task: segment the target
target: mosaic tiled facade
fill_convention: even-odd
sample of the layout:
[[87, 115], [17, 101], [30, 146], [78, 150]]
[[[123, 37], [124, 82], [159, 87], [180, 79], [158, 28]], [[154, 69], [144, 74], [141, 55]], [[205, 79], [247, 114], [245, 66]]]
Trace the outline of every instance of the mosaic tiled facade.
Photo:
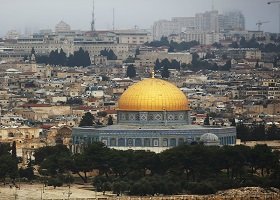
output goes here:
[[190, 122], [189, 111], [169, 111], [157, 112], [153, 111], [143, 112], [120, 111], [118, 113], [118, 124], [190, 124]]

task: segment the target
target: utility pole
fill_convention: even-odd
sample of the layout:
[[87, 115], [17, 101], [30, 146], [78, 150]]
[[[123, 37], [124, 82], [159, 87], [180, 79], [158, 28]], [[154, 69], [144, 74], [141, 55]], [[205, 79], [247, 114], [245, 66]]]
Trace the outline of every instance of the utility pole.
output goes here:
[[112, 23], [113, 28], [112, 28], [114, 32], [115, 28], [115, 8], [113, 8], [113, 25]]
[[95, 31], [95, 25], [94, 12], [94, 2], [93, 0], [93, 4], [92, 17], [91, 26], [91, 30], [92, 32]]

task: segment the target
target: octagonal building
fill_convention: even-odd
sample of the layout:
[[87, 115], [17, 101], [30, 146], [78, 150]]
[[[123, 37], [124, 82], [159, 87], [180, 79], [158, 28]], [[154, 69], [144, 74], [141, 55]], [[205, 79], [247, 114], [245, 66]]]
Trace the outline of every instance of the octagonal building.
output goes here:
[[230, 127], [190, 125], [190, 111], [188, 107], [188, 100], [184, 93], [176, 86], [164, 80], [152, 77], [141, 81], [130, 86], [122, 95], [119, 100], [118, 107], [118, 116], [117, 125], [104, 126], [100, 127], [74, 127], [72, 131], [73, 146], [78, 146], [96, 141], [100, 141], [109, 147], [124, 150], [130, 149], [141, 150], [148, 150], [156, 152], [160, 152], [166, 149], [186, 143], [198, 142], [203, 134], [208, 133], [213, 133], [218, 137], [221, 145], [234, 145], [236, 142], [236, 127]]

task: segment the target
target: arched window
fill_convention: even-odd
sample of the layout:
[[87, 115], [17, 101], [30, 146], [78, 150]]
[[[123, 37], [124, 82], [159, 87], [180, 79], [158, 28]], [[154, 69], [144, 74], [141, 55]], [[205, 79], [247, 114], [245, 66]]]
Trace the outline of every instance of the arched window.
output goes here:
[[135, 146], [140, 147], [142, 146], [142, 140], [140, 138], [136, 138], [138, 139], [135, 139]]
[[154, 139], [153, 142], [153, 146], [159, 146], [159, 140], [158, 139]]
[[146, 147], [150, 147], [150, 139], [146, 138], [144, 141], [144, 146]]
[[125, 140], [122, 138], [121, 137], [118, 141], [118, 146], [125, 146]]
[[14, 135], [11, 131], [9, 134], [8, 132], [8, 137], [14, 137]]
[[129, 138], [128, 140], [127, 138], [127, 146], [133, 146], [133, 139]]
[[163, 146], [166, 147], [168, 146], [168, 140], [169, 139], [165, 138], [163, 140]]
[[172, 146], [172, 147], [176, 146], [176, 139], [175, 138], [171, 138], [170, 141], [170, 146]]
[[183, 138], [179, 138], [178, 142], [178, 146], [179, 145], [184, 143], [184, 139]]
[[116, 146], [116, 139], [115, 138], [111, 138], [110, 141], [110, 146]]

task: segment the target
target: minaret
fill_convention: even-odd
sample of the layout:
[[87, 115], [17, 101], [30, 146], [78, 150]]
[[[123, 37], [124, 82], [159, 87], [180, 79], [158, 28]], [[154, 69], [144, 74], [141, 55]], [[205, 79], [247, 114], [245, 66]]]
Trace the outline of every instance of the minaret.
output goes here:
[[94, 0], [93, 2], [93, 6], [92, 17], [91, 26], [91, 30], [92, 32], [95, 31], [95, 25], [94, 12]]
[[37, 72], [37, 67], [35, 55], [36, 54], [32, 53], [30, 61], [31, 67], [31, 71], [33, 72]]

